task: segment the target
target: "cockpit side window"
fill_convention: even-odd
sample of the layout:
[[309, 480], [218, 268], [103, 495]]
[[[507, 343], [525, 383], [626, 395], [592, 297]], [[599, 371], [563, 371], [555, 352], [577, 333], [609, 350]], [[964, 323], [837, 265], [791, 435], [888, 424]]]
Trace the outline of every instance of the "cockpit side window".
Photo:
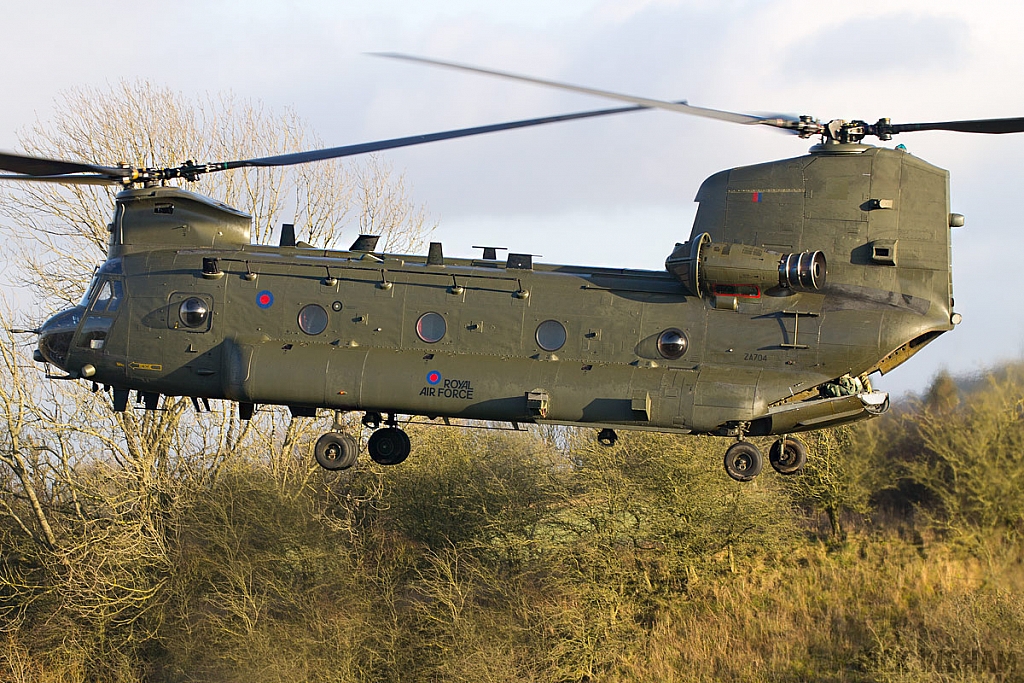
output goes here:
[[[96, 269], [85, 293], [78, 306], [87, 307], [91, 301], [102, 299], [107, 302], [105, 307], [109, 313], [115, 312], [121, 297], [121, 281], [117, 279], [110, 279], [109, 276], [123, 274], [121, 258], [109, 259]], [[99, 288], [109, 284], [110, 288], [105, 295], [97, 296]], [[115, 299], [114, 307], [110, 307], [111, 296]]]
[[123, 283], [119, 280], [112, 280], [108, 279], [103, 281], [100, 285], [93, 302], [92, 309], [92, 313], [109, 313], [111, 314], [116, 312], [123, 297]]

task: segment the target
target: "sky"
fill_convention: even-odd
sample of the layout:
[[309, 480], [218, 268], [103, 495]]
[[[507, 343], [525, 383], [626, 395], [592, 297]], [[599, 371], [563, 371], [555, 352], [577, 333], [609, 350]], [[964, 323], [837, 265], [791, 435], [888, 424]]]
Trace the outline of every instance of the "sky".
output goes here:
[[[378, 0], [337, 2], [193, 0], [115, 5], [77, 0], [2, 3], [5, 67], [0, 73], [0, 150], [18, 150], [18, 133], [51, 117], [59, 93], [78, 86], [104, 88], [125, 79], [145, 79], [192, 96], [226, 91], [300, 114], [328, 146], [340, 145], [615, 105], [599, 98], [366, 56], [367, 52], [394, 50], [633, 94], [740, 112], [810, 114], [823, 120], [838, 118], [905, 122], [1024, 116], [1024, 43], [1016, 35], [1024, 21], [1024, 5], [992, 1], [896, 0], [809, 4], [794, 0], [519, 0], [512, 2]], [[545, 262], [661, 270], [675, 243], [687, 240], [696, 209], [693, 198], [703, 178], [723, 169], [805, 154], [811, 142], [761, 127], [747, 127], [660, 111], [533, 128], [388, 152], [385, 158], [405, 174], [406, 185], [439, 224], [433, 238], [444, 243], [446, 255], [471, 256], [477, 243], [541, 255]], [[964, 323], [875, 384], [894, 393], [922, 392], [940, 369], [967, 376], [1024, 355], [1024, 308], [1014, 294], [1024, 254], [1018, 205], [1024, 190], [1024, 134], [995, 136], [925, 131], [896, 137], [911, 153], [951, 172], [952, 211], [966, 215], [967, 225], [954, 231], [954, 295]]]

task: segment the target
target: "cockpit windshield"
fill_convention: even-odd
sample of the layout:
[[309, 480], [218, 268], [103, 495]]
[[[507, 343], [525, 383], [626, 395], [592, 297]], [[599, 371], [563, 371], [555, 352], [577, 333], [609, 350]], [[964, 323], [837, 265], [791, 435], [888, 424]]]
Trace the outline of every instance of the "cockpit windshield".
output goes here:
[[97, 269], [93, 276], [91, 281], [78, 306], [84, 307], [87, 306], [99, 282], [99, 274]]

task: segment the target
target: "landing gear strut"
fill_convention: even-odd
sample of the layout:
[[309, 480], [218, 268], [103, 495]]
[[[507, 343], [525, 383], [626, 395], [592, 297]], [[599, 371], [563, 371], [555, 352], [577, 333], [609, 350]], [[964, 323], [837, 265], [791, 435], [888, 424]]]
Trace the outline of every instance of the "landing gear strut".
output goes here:
[[762, 470], [763, 460], [761, 452], [754, 444], [744, 441], [738, 441], [727, 450], [724, 459], [724, 464], [727, 474], [736, 481], [745, 482], [753, 480]]

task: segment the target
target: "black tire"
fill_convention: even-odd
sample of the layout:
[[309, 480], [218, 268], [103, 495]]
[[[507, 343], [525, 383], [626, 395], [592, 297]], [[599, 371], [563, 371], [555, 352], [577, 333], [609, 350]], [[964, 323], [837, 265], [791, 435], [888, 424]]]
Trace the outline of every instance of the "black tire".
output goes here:
[[367, 444], [367, 450], [372, 460], [379, 464], [388, 466], [400, 464], [408, 457], [411, 451], [411, 443], [407, 434], [398, 427], [385, 427], [374, 432], [370, 437]]
[[358, 454], [358, 446], [355, 440], [351, 435], [334, 432], [328, 432], [321, 436], [316, 443], [314, 449], [314, 455], [317, 462], [324, 469], [332, 471], [343, 470], [349, 468], [355, 464]]
[[807, 450], [803, 442], [794, 437], [786, 437], [773, 442], [769, 452], [769, 460], [772, 467], [779, 473], [785, 475], [791, 475], [800, 472], [806, 463], [807, 457]]
[[751, 481], [761, 472], [763, 465], [762, 454], [756, 446], [749, 442], [741, 441], [732, 445], [725, 453], [724, 464], [727, 474], [736, 481], [745, 482]]
[[614, 447], [618, 438], [614, 430], [605, 428], [599, 431], [597, 439], [600, 444], [606, 447]]

